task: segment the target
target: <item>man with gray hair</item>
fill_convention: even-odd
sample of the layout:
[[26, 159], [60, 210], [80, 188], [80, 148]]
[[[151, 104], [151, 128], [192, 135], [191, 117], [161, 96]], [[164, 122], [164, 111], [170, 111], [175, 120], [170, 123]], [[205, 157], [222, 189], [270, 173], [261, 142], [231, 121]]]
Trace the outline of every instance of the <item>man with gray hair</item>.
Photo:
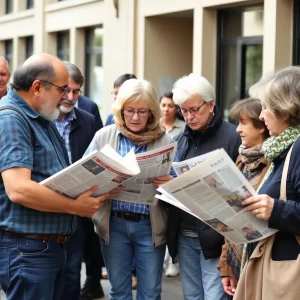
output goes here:
[[7, 94], [7, 88], [8, 82], [10, 78], [9, 66], [8, 62], [4, 57], [0, 57], [0, 99]]
[[[180, 275], [182, 283], [184, 299], [187, 300], [197, 299], [216, 300], [226, 300], [227, 296], [224, 292], [217, 266], [218, 264], [222, 246], [225, 238], [203, 222], [171, 205], [169, 215], [168, 224], [167, 241], [170, 255], [174, 263], [177, 256], [180, 267]], [[195, 157], [220, 148], [224, 148], [234, 162], [238, 155], [239, 146], [241, 142], [235, 126], [223, 120], [215, 103], [215, 92], [208, 80], [201, 76], [195, 74], [191, 74], [180, 79], [174, 84], [173, 93], [173, 102], [179, 106], [179, 111], [182, 115], [187, 125], [184, 132], [174, 138], [178, 143], [177, 149], [179, 160], [181, 161]]]
[[[55, 125], [65, 142], [70, 162], [73, 163], [81, 159], [97, 131], [94, 116], [84, 110], [75, 107], [81, 93], [81, 87], [84, 81], [84, 77], [77, 66], [67, 61], [63, 62], [69, 74], [68, 81], [68, 85], [69, 89], [65, 99], [60, 102], [58, 119], [54, 120]], [[67, 256], [65, 271], [65, 282], [64, 291], [62, 295], [62, 299], [67, 300], [79, 299], [80, 291], [80, 272], [85, 242], [88, 237], [91, 243], [90, 247], [93, 254], [96, 250], [96, 254], [92, 257], [88, 257], [89, 261], [93, 260], [91, 265], [87, 263], [87, 274], [98, 274], [95, 279], [95, 286], [97, 286], [97, 293], [94, 292], [92, 296], [98, 298], [104, 296], [103, 290], [100, 284], [101, 274], [101, 254], [100, 241], [98, 236], [94, 231], [94, 227], [92, 222], [89, 218], [77, 217], [77, 226], [76, 230], [70, 238], [66, 248]]]

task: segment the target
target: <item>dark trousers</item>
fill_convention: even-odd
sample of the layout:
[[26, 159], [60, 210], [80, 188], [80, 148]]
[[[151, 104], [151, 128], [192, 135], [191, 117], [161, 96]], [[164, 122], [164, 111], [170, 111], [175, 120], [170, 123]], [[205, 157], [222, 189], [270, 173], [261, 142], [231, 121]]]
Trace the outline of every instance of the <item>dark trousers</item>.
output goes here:
[[99, 282], [101, 278], [101, 271], [103, 259], [102, 257], [99, 236], [94, 231], [94, 226], [90, 218], [77, 217], [77, 228], [70, 238], [67, 244], [67, 257], [65, 269], [65, 282], [64, 291], [61, 299], [68, 300], [73, 300], [79, 298], [81, 286], [80, 285], [80, 275], [82, 260], [83, 256], [86, 263], [87, 282]]

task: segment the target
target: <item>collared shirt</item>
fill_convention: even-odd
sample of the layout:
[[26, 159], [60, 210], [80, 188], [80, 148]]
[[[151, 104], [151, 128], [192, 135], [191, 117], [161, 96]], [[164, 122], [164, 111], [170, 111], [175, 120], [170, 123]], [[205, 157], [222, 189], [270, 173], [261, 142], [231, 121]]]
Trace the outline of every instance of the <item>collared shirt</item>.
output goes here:
[[[15, 167], [31, 169], [31, 177], [33, 181], [39, 182], [58, 172], [67, 167], [62, 148], [63, 146], [53, 123], [45, 120], [25, 101], [13, 90], [10, 88], [7, 95], [1, 99], [0, 106], [9, 105], [15, 106], [18, 110], [22, 111], [30, 125], [34, 134], [34, 151], [32, 144], [32, 137], [28, 125], [22, 116], [16, 112], [11, 110], [4, 110], [0, 111], [0, 172]], [[20, 233], [45, 234], [71, 234], [76, 228], [76, 216], [60, 213], [56, 213], [44, 212], [28, 208], [19, 204], [11, 202], [6, 193], [3, 182], [0, 182], [0, 228], [6, 230]]]
[[72, 111], [65, 115], [62, 120], [56, 119], [53, 121], [61, 136], [64, 139], [66, 148], [68, 153], [69, 161], [72, 162], [72, 156], [70, 144], [70, 140], [69, 138], [71, 130], [72, 121], [77, 118], [74, 110], [73, 108]]
[[[130, 212], [138, 214], [146, 214], [146, 215], [150, 214], [149, 206], [145, 204], [140, 204], [117, 200], [112, 200], [112, 210], [115, 211]], [[119, 134], [119, 147], [118, 151], [119, 155], [123, 157], [133, 148], [135, 153], [140, 153], [147, 152], [147, 145], [139, 146], [135, 145], [135, 144], [120, 133]], [[172, 167], [171, 170], [170, 174], [174, 177], [176, 177], [176, 174]], [[178, 160], [177, 150], [173, 161], [177, 162]]]
[[[112, 200], [112, 210], [115, 211], [130, 212], [138, 214], [146, 214], [146, 215], [150, 214], [149, 206], [145, 204], [132, 203], [118, 200]], [[119, 134], [119, 138], [120, 140], [118, 152], [120, 156], [124, 157], [133, 147], [135, 153], [142, 153], [147, 151], [147, 145], [139, 146], [136, 145], [120, 133]]]
[[177, 118], [176, 118], [172, 128], [171, 130], [167, 132], [167, 134], [174, 138], [176, 136], [182, 132], [183, 132], [186, 124], [185, 122]]

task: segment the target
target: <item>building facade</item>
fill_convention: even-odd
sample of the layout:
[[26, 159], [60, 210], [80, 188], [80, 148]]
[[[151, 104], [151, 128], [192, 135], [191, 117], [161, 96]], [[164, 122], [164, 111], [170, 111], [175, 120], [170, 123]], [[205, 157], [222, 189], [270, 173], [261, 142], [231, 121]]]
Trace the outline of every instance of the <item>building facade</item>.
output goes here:
[[80, 67], [86, 78], [84, 93], [98, 103], [103, 119], [111, 110], [112, 97], [111, 93], [114, 80], [123, 73], [134, 73], [139, 77], [151, 81], [159, 94], [169, 90], [176, 79], [191, 72], [203, 75], [215, 86], [217, 93], [217, 103], [226, 119], [231, 102], [247, 96], [248, 88], [261, 77], [263, 73], [300, 63], [300, 0], [136, 0], [1, 0], [0, 5], [0, 56], [4, 56], [9, 62], [12, 73], [28, 57], [33, 53], [46, 52], [74, 63]]

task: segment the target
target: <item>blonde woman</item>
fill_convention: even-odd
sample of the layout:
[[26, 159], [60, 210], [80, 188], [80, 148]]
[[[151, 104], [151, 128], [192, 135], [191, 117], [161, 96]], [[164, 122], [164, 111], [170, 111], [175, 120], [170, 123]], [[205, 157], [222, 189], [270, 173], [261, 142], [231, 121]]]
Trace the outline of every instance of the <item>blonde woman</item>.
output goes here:
[[[155, 206], [151, 206], [109, 199], [104, 205], [100, 216], [92, 219], [101, 238], [102, 250], [111, 285], [110, 299], [132, 299], [131, 278], [131, 269], [133, 258], [135, 259], [137, 278], [137, 299], [160, 299], [161, 289], [161, 282], [166, 241], [166, 229], [167, 211], [160, 202]], [[106, 127], [97, 132], [87, 152], [100, 149], [107, 144], [111, 146], [123, 157], [133, 148], [137, 154], [169, 144], [173, 141], [160, 124], [160, 110], [154, 89], [149, 82], [144, 80], [130, 79], [125, 82], [118, 91], [118, 95], [113, 105], [115, 124]], [[157, 186], [173, 178], [169, 175], [157, 179], [154, 183]]]

